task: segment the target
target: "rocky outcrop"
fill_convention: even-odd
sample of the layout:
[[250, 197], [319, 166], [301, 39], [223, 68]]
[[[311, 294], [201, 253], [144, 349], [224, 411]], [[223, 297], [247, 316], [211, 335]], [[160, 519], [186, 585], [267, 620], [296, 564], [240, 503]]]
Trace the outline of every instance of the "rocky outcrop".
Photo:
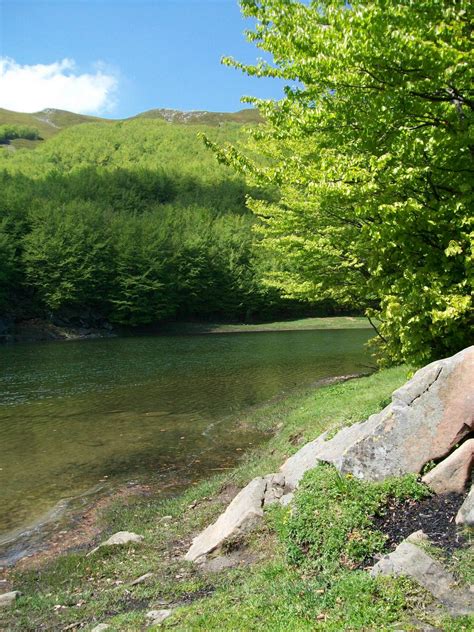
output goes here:
[[474, 527], [474, 485], [470, 491], [463, 503], [456, 516], [455, 521], [457, 524], [466, 526], [470, 527]]
[[322, 435], [287, 460], [281, 469], [289, 488], [294, 488], [306, 471], [315, 467], [320, 460], [334, 464], [341, 473], [350, 473], [358, 478], [375, 481], [412, 472], [417, 474], [428, 461], [440, 459], [449, 453], [456, 444], [474, 429], [474, 346], [451, 357], [433, 363], [420, 370], [402, 387], [393, 393], [391, 403], [381, 412], [371, 416], [368, 420], [343, 429], [327, 441], [327, 434]]
[[438, 494], [442, 494], [454, 492], [459, 493], [463, 492], [470, 478], [471, 473], [474, 460], [474, 439], [469, 439], [458, 448], [451, 454], [437, 465], [422, 478], [422, 481]]
[[[462, 491], [470, 473], [474, 440], [469, 439], [457, 450], [450, 455], [451, 450], [474, 429], [474, 346], [448, 358], [435, 362], [418, 371], [405, 385], [393, 393], [391, 403], [383, 410], [364, 421], [342, 429], [332, 439], [327, 432], [304, 446], [283, 464], [279, 473], [257, 478], [239, 493], [218, 520], [195, 538], [184, 559], [195, 561], [218, 547], [228, 538], [244, 532], [260, 521], [263, 515], [263, 506], [278, 501], [284, 506], [291, 502], [292, 493], [305, 473], [321, 462], [332, 463], [339, 471], [370, 481], [378, 481], [411, 473], [419, 473], [427, 462], [449, 456], [431, 471], [425, 478], [434, 490]], [[466, 520], [472, 520], [472, 505], [465, 510]]]
[[373, 568], [371, 572], [371, 576], [384, 575], [390, 575], [410, 577], [434, 596], [436, 600], [448, 609], [454, 616], [467, 615], [474, 613], [474, 593], [459, 588], [456, 583], [455, 578], [436, 560], [429, 555], [423, 548], [423, 543], [429, 541], [422, 532], [416, 532], [403, 541], [392, 553], [383, 557]]

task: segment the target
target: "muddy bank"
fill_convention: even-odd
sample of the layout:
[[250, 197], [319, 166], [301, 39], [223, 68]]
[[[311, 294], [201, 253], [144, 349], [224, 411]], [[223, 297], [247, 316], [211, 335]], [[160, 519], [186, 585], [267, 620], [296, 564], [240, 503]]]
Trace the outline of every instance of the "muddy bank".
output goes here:
[[28, 342], [49, 341], [72, 340], [102, 338], [113, 337], [119, 335], [109, 323], [103, 327], [93, 327], [66, 325], [60, 325], [40, 319], [31, 319], [15, 323], [4, 319], [0, 319], [0, 343]]

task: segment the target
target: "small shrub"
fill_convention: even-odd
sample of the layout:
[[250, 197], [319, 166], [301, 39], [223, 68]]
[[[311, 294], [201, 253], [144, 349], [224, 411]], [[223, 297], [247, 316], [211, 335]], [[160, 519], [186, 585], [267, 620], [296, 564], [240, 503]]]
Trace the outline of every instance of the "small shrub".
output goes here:
[[390, 479], [380, 483], [368, 483], [355, 478], [350, 475], [342, 475], [331, 465], [321, 464], [306, 474], [295, 496], [294, 506], [275, 517], [274, 521], [276, 529], [286, 546], [289, 561], [294, 564], [302, 565], [329, 576], [344, 568], [355, 569], [368, 557], [383, 550], [386, 538], [381, 532], [373, 529], [372, 522], [373, 517], [382, 512], [390, 497], [402, 500], [408, 498], [421, 498], [430, 494], [427, 488], [416, 481], [416, 477], [412, 474], [398, 479]]

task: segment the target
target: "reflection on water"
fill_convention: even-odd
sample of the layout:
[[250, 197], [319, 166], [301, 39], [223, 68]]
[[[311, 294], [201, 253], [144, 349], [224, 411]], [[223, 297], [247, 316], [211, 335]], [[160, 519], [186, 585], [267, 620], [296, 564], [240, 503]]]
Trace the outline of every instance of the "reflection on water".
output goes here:
[[60, 343], [41, 343], [0, 347], [0, 535], [32, 522], [57, 504], [60, 499], [80, 494], [104, 480], [127, 480], [153, 475], [166, 485], [172, 478], [195, 479], [217, 468], [232, 465], [240, 453], [236, 450], [261, 441], [261, 434], [237, 426], [238, 413], [253, 405], [261, 403], [282, 392], [327, 377], [363, 371], [371, 363], [364, 346], [371, 333], [366, 330], [337, 330], [232, 334], [223, 335], [121, 338]]

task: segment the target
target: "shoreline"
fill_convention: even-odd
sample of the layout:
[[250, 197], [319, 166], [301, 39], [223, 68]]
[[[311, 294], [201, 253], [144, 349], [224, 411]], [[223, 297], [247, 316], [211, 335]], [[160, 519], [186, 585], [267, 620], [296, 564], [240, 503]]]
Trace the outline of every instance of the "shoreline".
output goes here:
[[[21, 592], [12, 609], [1, 611], [6, 630], [35, 632], [39, 630], [60, 629], [92, 631], [98, 624], [106, 624], [111, 632], [148, 630], [147, 612], [164, 608], [172, 614], [161, 626], [166, 629], [211, 631], [256, 629], [264, 631], [290, 629], [298, 630], [383, 629], [421, 629], [413, 625], [414, 620], [455, 632], [470, 628], [468, 619], [457, 620], [433, 609], [427, 596], [411, 583], [401, 578], [372, 580], [364, 569], [346, 568], [332, 586], [317, 573], [295, 567], [289, 560], [281, 541], [285, 507], [266, 511], [263, 523], [249, 534], [229, 542], [220, 554], [212, 555], [203, 565], [184, 562], [184, 556], [195, 536], [212, 523], [250, 480], [278, 470], [286, 458], [326, 431], [332, 432], [365, 419], [384, 408], [393, 391], [405, 383], [408, 369], [402, 365], [339, 383], [302, 389], [247, 413], [241, 421], [274, 431], [269, 440], [245, 454], [236, 467], [198, 482], [173, 498], [159, 498], [153, 493], [116, 498], [97, 511], [96, 517], [102, 527], [88, 542], [59, 555], [38, 559], [38, 564], [12, 567], [4, 573], [4, 587]], [[457, 550], [451, 561], [452, 570], [465, 581], [474, 563], [471, 548]], [[120, 531], [132, 532], [144, 538], [140, 543], [94, 549], [109, 536]]]
[[[0, 580], [2, 576], [1, 569], [28, 568], [65, 552], [73, 548], [85, 546], [103, 530], [98, 527], [99, 513], [117, 500], [131, 496], [151, 493], [156, 497], [163, 494], [166, 488], [160, 489], [151, 478], [132, 483], [118, 482], [108, 489], [102, 484], [73, 497], [60, 499], [54, 506], [31, 523], [7, 533], [3, 537], [12, 536], [3, 541], [0, 537]], [[242, 414], [242, 418], [247, 418], [276, 404], [285, 402], [288, 398], [304, 391], [315, 390], [368, 376], [375, 371], [375, 367], [369, 371], [319, 379], [303, 387], [281, 393], [264, 402], [247, 408]], [[27, 542], [31, 533], [35, 540], [30, 546], [24, 544], [24, 550], [15, 552], [22, 540]], [[268, 439], [263, 440], [263, 447], [278, 432], [278, 428], [268, 430]], [[187, 491], [185, 487], [175, 492], [171, 497], [177, 498]], [[91, 497], [90, 503], [79, 506], [82, 500]], [[94, 521], [98, 524], [91, 524], [91, 516], [95, 516]], [[236, 421], [237, 425], [248, 422]], [[59, 532], [61, 542], [57, 542]]]
[[33, 319], [12, 324], [0, 331], [0, 344], [14, 344], [19, 343], [71, 341], [143, 336], [180, 336], [275, 332], [294, 331], [305, 331], [349, 329], [372, 329], [369, 321], [363, 316], [328, 316], [326, 317], [312, 317], [255, 323], [229, 323], [189, 321], [177, 322], [166, 322], [158, 324], [135, 328], [120, 326], [114, 328], [111, 324], [106, 327], [60, 326], [42, 319]]

